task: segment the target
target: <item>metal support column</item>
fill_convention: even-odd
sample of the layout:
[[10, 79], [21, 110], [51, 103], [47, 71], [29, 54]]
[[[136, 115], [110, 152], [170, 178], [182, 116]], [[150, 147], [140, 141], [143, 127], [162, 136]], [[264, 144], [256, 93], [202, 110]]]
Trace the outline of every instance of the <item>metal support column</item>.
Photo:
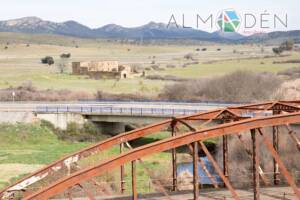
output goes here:
[[252, 128], [251, 133], [253, 154], [252, 159], [253, 157], [253, 178], [254, 196], [254, 200], [259, 200], [260, 198], [260, 193], [259, 188], [260, 190], [259, 172], [259, 147], [257, 134], [254, 128], [253, 130]]
[[[274, 158], [273, 161], [273, 167], [274, 173], [273, 177], [274, 185], [279, 185], [280, 180], [279, 177], [280, 171], [279, 173], [279, 168], [278, 164]], [[279, 149], [279, 140], [278, 127], [274, 126], [273, 129], [273, 147], [276, 151], [277, 153]]]
[[132, 180], [132, 200], [137, 200], [138, 198], [136, 184], [136, 161], [132, 161], [131, 164]]
[[[226, 178], [229, 178], [228, 165], [228, 137], [229, 136], [225, 135], [223, 137], [223, 173]], [[224, 186], [225, 188], [225, 185]]]
[[[120, 188], [121, 194], [124, 194], [125, 190], [125, 178], [124, 180], [125, 174], [125, 166], [123, 165], [121, 165], [120, 170]], [[124, 143], [121, 143], [120, 146], [120, 153], [122, 154], [124, 150]]]
[[[172, 191], [177, 191], [177, 161], [176, 148], [175, 148], [173, 149], [172, 150], [172, 179], [173, 177], [172, 182]], [[172, 137], [176, 136], [176, 133], [175, 128], [176, 128], [175, 124], [170, 125], [172, 126], [172, 132]]]
[[199, 143], [195, 142], [193, 144], [193, 194], [194, 198], [192, 199], [197, 200], [199, 199], [199, 188], [198, 171], [198, 144]]

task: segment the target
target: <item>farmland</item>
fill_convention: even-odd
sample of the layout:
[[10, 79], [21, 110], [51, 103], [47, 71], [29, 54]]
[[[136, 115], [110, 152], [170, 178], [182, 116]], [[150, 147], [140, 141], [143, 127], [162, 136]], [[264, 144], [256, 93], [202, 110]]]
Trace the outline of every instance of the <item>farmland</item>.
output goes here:
[[[99, 61], [104, 60], [116, 60], [122, 63], [137, 66], [146, 72], [146, 76], [149, 75], [172, 76], [190, 79], [220, 75], [241, 69], [246, 70], [276, 72], [292, 67], [299, 66], [299, 64], [273, 64], [275, 62], [299, 58], [300, 52], [287, 52], [283, 57], [274, 56], [272, 50], [272, 46], [263, 46], [256, 44], [225, 44], [203, 43], [200, 42], [193, 45], [173, 44], [138, 44], [124, 43], [113, 41], [101, 40], [81, 39], [61, 36], [45, 35], [33, 35], [13, 33], [0, 33], [0, 88], [7, 88], [13, 86], [19, 86], [25, 81], [31, 81], [34, 86], [40, 89], [68, 89], [74, 91], [84, 91], [93, 93], [99, 90], [112, 93], [124, 93], [156, 95], [165, 85], [174, 83], [172, 80], [152, 80], [141, 77], [123, 80], [104, 79], [100, 80], [93, 80], [83, 76], [76, 76], [70, 75], [71, 70], [69, 66], [65, 73], [60, 74], [56, 64], [50, 66], [41, 64], [40, 59], [46, 56], [53, 56], [55, 60], [59, 60], [59, 55], [63, 53], [71, 53], [71, 58], [68, 62], [76, 61], [95, 60]], [[192, 55], [191, 59], [183, 58], [187, 55]]]

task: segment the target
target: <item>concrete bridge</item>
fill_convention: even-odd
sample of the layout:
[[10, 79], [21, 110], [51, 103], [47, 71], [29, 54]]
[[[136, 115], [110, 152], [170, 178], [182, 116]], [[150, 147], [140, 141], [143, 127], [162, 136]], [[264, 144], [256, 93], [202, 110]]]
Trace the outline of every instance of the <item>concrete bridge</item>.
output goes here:
[[171, 117], [186, 115], [190, 115], [196, 113], [218, 108], [236, 105], [235, 103], [223, 103], [201, 102], [197, 103], [179, 102], [138, 101], [91, 101], [89, 102], [83, 101], [81, 102], [17, 102], [13, 103], [7, 102], [0, 104], [0, 122], [31, 122], [38, 119], [43, 119], [51, 122], [57, 127], [64, 129], [66, 128], [68, 123], [73, 122], [81, 124], [89, 120], [97, 124], [97, 125], [104, 133], [113, 134], [117, 134], [126, 131], [126, 125], [135, 125], [140, 126], [155, 123]]

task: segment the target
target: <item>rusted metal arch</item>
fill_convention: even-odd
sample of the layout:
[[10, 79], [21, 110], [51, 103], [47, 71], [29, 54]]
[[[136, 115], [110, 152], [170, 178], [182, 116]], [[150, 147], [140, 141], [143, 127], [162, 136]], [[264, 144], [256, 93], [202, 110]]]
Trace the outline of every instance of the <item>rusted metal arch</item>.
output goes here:
[[[174, 119], [169, 119], [156, 124], [148, 125], [148, 126], [118, 135], [109, 139], [98, 143], [74, 153], [66, 156], [45, 167], [30, 175], [23, 178], [12, 185], [0, 191], [0, 199], [4, 194], [6, 192], [24, 189], [17, 186], [27, 182], [26, 186], [29, 186], [28, 182], [32, 181], [36, 177], [41, 179], [43, 178], [53, 171], [63, 167], [70, 163], [75, 162], [81, 159], [81, 158], [89, 156], [91, 153], [96, 152], [107, 149], [114, 145], [120, 144], [124, 142], [130, 141], [162, 129], [163, 128], [170, 126]], [[229, 107], [225, 109], [216, 109], [211, 111], [180, 117], [174, 118], [180, 120], [212, 120], [224, 111], [227, 111], [238, 115], [238, 112], [248, 110], [252, 111], [254, 110], [259, 111], [263, 111], [267, 109], [271, 109], [270, 106], [276, 103], [283, 104], [292, 104], [291, 106], [299, 105], [300, 101], [277, 101], [273, 102], [268, 102]], [[234, 112], [237, 111], [237, 113]]]
[[124, 164], [154, 153], [165, 151], [174, 148], [193, 143], [194, 142], [213, 138], [253, 129], [283, 125], [289, 123], [300, 123], [300, 112], [295, 113], [275, 115], [276, 116], [260, 117], [239, 121], [216, 126], [193, 132], [190, 132], [146, 145], [139, 147], [128, 152], [105, 161], [95, 166], [84, 169], [73, 174], [71, 176], [65, 177], [45, 188], [25, 198], [26, 200], [39, 199], [46, 199], [58, 194], [79, 183], [100, 175], [107, 171], [111, 170]]

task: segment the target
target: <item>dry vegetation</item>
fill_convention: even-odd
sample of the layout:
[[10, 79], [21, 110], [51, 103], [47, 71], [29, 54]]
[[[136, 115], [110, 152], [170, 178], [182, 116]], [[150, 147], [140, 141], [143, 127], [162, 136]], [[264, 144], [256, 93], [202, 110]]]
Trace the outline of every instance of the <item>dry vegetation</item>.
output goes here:
[[280, 78], [270, 73], [259, 73], [248, 71], [237, 71], [230, 74], [218, 77], [212, 78], [205, 78], [196, 80], [188, 81], [184, 83], [179, 83], [165, 87], [163, 91], [160, 95], [160, 98], [170, 100], [199, 100], [222, 101], [235, 101], [239, 102], [252, 101], [258, 101], [271, 99], [280, 97], [278, 89], [282, 82]]
[[[231, 181], [235, 187], [247, 187], [251, 186], [252, 182], [252, 162], [250, 157], [248, 156], [244, 147], [239, 140], [237, 136], [229, 136], [229, 172]], [[300, 155], [294, 153], [299, 151], [298, 150], [296, 145], [289, 135], [285, 127], [279, 127], [280, 138], [279, 143], [279, 153], [283, 162], [287, 168], [294, 176], [297, 181], [297, 177], [299, 184], [300, 170]], [[259, 137], [260, 157], [260, 165], [266, 176], [272, 182], [273, 174], [273, 160], [270, 153], [268, 152], [262, 139], [262, 137]], [[251, 149], [252, 145], [250, 132], [246, 132], [241, 135], [247, 146], [247, 148]], [[222, 142], [219, 142], [217, 148], [217, 152], [216, 156], [218, 161], [220, 162], [220, 166], [222, 166]], [[268, 128], [263, 130], [268, 137], [272, 141], [272, 128]], [[281, 183], [286, 183], [286, 179], [281, 175], [280, 176]]]
[[209, 78], [195, 79], [188, 79], [169, 76], [150, 75], [146, 78], [154, 80], [167, 80], [175, 82], [175, 84], [165, 86], [162, 92], [157, 96], [146, 96], [145, 94], [137, 93], [128, 93], [116, 94], [100, 91], [100, 90], [93, 94], [94, 93], [66, 90], [54, 90], [50, 89], [46, 90], [39, 90], [33, 86], [31, 82], [24, 82], [21, 86], [15, 87], [11, 87], [6, 89], [0, 90], [0, 101], [12, 101], [12, 92], [15, 92], [15, 101], [63, 101], [85, 99], [125, 100], [169, 100], [184, 101], [188, 100], [193, 101], [231, 101], [240, 102], [259, 101], [282, 98], [282, 94], [280, 88], [283, 81], [280, 77], [270, 73], [258, 73], [250, 71], [237, 71], [226, 75]]

